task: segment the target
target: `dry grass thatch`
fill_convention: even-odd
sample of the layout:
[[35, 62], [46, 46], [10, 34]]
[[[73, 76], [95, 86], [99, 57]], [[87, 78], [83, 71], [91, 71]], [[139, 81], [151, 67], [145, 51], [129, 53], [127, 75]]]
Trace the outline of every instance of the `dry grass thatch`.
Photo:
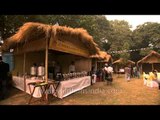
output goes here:
[[[27, 23], [26, 23], [22, 26], [19, 29], [16, 34], [15, 34], [6, 40], [5, 41], [3, 45], [3, 50], [8, 50], [8, 49], [16, 47], [17, 44], [23, 44], [26, 42], [27, 42], [44, 38], [44, 40], [51, 35], [52, 36], [56, 36], [59, 39], [67, 40], [71, 39], [74, 40], [78, 40], [83, 43], [84, 46], [89, 50], [91, 54], [96, 54], [98, 51], [98, 46], [93, 40], [92, 36], [90, 36], [86, 30], [82, 28], [76, 28], [74, 29], [69, 27], [63, 26], [59, 26], [53, 25], [53, 26], [40, 23], [29, 22]], [[50, 33], [51, 30], [51, 34]]]
[[[113, 62], [113, 64], [122, 64], [126, 61], [122, 58], [119, 59]], [[135, 64], [135, 62], [130, 60], [127, 60], [126, 64], [133, 64], [131, 65]]]
[[14, 48], [17, 44], [22, 44], [26, 42], [27, 42], [41, 38], [45, 38], [46, 35], [48, 31], [49, 27], [49, 25], [39, 24], [41, 23], [36, 23], [28, 22], [30, 23], [26, 23], [21, 27], [20, 27], [16, 34], [15, 34], [6, 40], [5, 41], [2, 47], [3, 47], [4, 50], [6, 50], [10, 48]]
[[111, 60], [111, 54], [110, 56], [107, 52], [101, 51], [99, 51], [98, 54], [92, 55], [91, 58], [103, 59], [103, 61], [108, 62], [109, 60], [110, 58]]
[[137, 62], [137, 64], [144, 63], [160, 63], [160, 54], [155, 51], [151, 50], [153, 51], [149, 51], [151, 52], [146, 56]]

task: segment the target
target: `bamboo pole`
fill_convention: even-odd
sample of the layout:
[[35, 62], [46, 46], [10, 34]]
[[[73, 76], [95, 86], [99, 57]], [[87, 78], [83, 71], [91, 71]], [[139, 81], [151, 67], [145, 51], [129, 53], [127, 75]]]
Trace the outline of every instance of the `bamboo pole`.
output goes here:
[[152, 62], [152, 72], [154, 69], [153, 63]]
[[[46, 40], [46, 44], [45, 57], [45, 82], [48, 83], [48, 37]], [[47, 104], [48, 102], [48, 94], [47, 92], [46, 96]]]
[[25, 75], [26, 71], [26, 53], [24, 53], [23, 60], [24, 58], [23, 63], [23, 72], [24, 84], [24, 90], [26, 93], [26, 73]]
[[48, 37], [46, 40], [46, 44], [45, 57], [45, 82], [48, 83]]
[[95, 69], [97, 72], [97, 59], [95, 59]]
[[45, 82], [48, 83], [48, 53], [49, 41], [51, 37], [51, 35], [52, 27], [50, 27], [48, 31], [46, 39], [46, 43], [45, 56]]
[[[45, 82], [48, 83], [48, 53], [49, 41], [51, 37], [51, 32], [52, 28], [50, 28], [47, 35], [46, 40], [46, 44], [45, 57]], [[47, 104], [48, 102], [48, 94], [47, 92], [46, 96]]]

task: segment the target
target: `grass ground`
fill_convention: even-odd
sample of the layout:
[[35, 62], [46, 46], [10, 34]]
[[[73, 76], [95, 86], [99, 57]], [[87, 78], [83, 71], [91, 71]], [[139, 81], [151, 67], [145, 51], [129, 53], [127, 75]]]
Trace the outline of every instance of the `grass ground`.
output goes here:
[[[122, 75], [118, 77], [114, 74], [114, 80], [112, 85], [108, 85], [104, 82], [98, 82], [95, 84], [75, 93], [68, 96], [62, 99], [55, 98], [50, 96], [49, 99], [49, 105], [160, 105], [160, 90], [157, 89], [159, 88], [151, 88], [143, 85], [143, 81], [142, 79], [132, 78], [130, 82], [128, 82], [124, 80], [124, 76]], [[26, 93], [14, 88], [13, 87], [10, 91], [10, 95], [4, 100], [0, 100], [0, 105], [27, 105], [27, 103], [30, 97], [30, 95], [26, 94]], [[46, 104], [39, 101], [39, 100], [34, 98], [31, 104], [32, 105], [44, 105]]]

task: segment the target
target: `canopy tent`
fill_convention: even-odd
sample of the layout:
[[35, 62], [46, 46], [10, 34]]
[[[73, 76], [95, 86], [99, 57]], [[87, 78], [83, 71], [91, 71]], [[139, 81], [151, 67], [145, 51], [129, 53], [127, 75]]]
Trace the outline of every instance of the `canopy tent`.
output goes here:
[[143, 70], [140, 72], [144, 72], [142, 71], [146, 72], [150, 72], [155, 69], [158, 69], [156, 70], [160, 71], [160, 54], [155, 51], [151, 50], [153, 51], [149, 51], [151, 52], [136, 63], [140, 66], [141, 66], [141, 70]]

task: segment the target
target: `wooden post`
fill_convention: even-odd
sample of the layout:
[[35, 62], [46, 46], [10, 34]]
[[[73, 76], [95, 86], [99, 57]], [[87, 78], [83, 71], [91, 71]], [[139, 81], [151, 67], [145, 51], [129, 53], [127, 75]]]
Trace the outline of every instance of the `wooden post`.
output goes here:
[[[48, 83], [48, 38], [46, 39], [46, 50], [45, 50], [45, 82]], [[48, 93], [46, 94], [46, 99], [48, 104]], [[48, 92], [48, 91], [47, 92]]]
[[153, 63], [152, 62], [152, 72], [154, 69]]
[[[45, 50], [45, 82], [48, 83], [48, 47], [49, 47], [49, 41], [51, 37], [51, 31], [52, 31], [52, 27], [50, 27], [50, 29], [48, 30], [48, 33], [46, 38], [46, 50]], [[46, 99], [48, 104], [48, 93], [46, 94]], [[47, 91], [48, 92], [48, 91]]]
[[97, 72], [97, 63], [98, 63], [96, 58], [95, 61], [95, 69]]
[[45, 57], [45, 82], [48, 83], [48, 37], [46, 40], [46, 44]]
[[47, 29], [49, 29], [47, 35], [46, 39], [46, 43], [45, 56], [45, 82], [48, 83], [48, 53], [49, 41], [51, 37], [51, 35], [52, 27], [50, 26], [51, 27]]
[[23, 72], [24, 84], [24, 90], [26, 93], [26, 53], [24, 53], [24, 57], [23, 66]]

